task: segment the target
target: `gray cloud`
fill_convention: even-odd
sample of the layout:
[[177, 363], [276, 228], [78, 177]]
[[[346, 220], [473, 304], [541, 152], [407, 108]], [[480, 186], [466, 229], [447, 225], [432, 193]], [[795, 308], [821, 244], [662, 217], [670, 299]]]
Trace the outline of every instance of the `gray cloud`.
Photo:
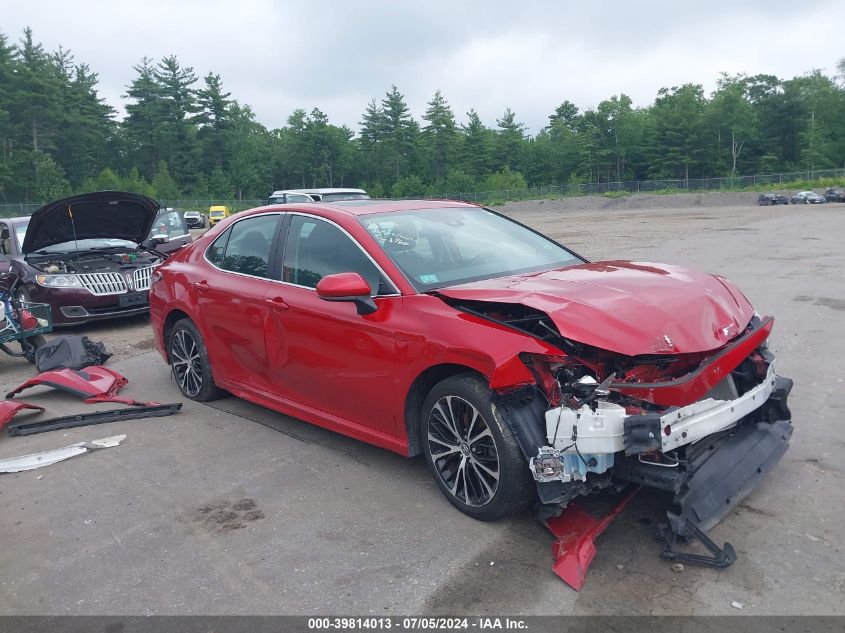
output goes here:
[[782, 0], [751, 0], [740, 4], [724, 0], [692, 5], [675, 2], [605, 2], [579, 3], [524, 1], [453, 2], [339, 1], [296, 2], [199, 0], [128, 3], [78, 0], [72, 3], [50, 0], [4, 7], [3, 32], [15, 41], [25, 26], [33, 27], [35, 38], [51, 50], [61, 44], [100, 74], [102, 96], [117, 107], [133, 74], [131, 67], [145, 55], [157, 59], [172, 52], [201, 76], [210, 71], [222, 74], [224, 85], [241, 102], [250, 104], [263, 124], [278, 128], [295, 107], [323, 109], [334, 123], [357, 127], [366, 103], [396, 83], [418, 119], [435, 89], [441, 89], [460, 118], [473, 106], [489, 125], [509, 106], [534, 131], [545, 124], [547, 115], [566, 98], [585, 110], [622, 91], [638, 105], [650, 104], [659, 88], [693, 81], [712, 91], [719, 72], [769, 73], [788, 78], [820, 67], [830, 72], [845, 52], [841, 45], [841, 28], [845, 21], [845, 4], [838, 0], [809, 0], [801, 4]]

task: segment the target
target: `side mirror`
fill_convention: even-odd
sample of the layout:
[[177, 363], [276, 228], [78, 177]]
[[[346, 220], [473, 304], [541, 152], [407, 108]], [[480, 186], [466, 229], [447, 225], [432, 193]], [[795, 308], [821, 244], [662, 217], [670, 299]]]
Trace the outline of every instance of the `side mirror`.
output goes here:
[[165, 244], [169, 242], [169, 237], [165, 234], [156, 234], [151, 237], [151, 240], [154, 245], [160, 245]]
[[359, 273], [349, 272], [329, 275], [322, 278], [316, 286], [317, 295], [324, 300], [338, 302], [354, 302], [359, 315], [371, 314], [377, 310], [377, 306], [372, 298], [370, 285], [366, 281]]

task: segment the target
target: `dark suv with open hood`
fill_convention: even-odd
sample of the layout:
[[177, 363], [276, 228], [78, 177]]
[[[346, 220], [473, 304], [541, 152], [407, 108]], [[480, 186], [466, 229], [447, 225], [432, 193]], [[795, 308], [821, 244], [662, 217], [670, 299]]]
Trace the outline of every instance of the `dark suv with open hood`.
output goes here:
[[149, 235], [159, 209], [159, 203], [149, 197], [123, 192], [103, 191], [78, 195], [47, 204], [28, 217], [0, 219], [0, 272], [11, 270], [19, 275], [21, 281], [19, 293], [26, 300], [51, 304], [54, 325], [66, 325], [148, 312], [148, 295], [153, 268], [166, 257], [151, 247], [141, 245]]

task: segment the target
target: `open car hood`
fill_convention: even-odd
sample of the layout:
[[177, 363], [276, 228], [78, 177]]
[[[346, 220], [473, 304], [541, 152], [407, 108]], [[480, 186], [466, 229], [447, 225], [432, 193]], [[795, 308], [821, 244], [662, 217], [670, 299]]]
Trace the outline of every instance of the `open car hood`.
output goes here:
[[132, 193], [113, 191], [102, 191], [83, 194], [48, 203], [32, 214], [21, 249], [24, 255], [56, 244], [87, 239], [118, 239], [127, 240], [140, 244], [147, 238], [159, 208], [159, 203], [148, 197]]
[[605, 261], [579, 265], [545, 272], [497, 278], [440, 289], [437, 293], [452, 300], [504, 304], [520, 304], [547, 314], [564, 337], [577, 342], [626, 355], [694, 353], [711, 351], [720, 348], [743, 331], [754, 314], [753, 308], [739, 290], [725, 278], [669, 265], [623, 261]]

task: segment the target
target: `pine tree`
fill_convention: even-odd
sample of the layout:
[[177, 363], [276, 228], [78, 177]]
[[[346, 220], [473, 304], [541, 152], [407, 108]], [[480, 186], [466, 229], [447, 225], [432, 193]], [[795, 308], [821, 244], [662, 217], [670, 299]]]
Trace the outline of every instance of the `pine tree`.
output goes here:
[[430, 181], [439, 182], [453, 164], [455, 155], [458, 137], [457, 126], [453, 111], [438, 89], [429, 103], [422, 118], [427, 122], [422, 131], [422, 141], [426, 151]]
[[497, 120], [497, 158], [499, 165], [515, 171], [519, 169], [521, 161], [521, 156], [526, 136], [526, 127], [521, 123], [516, 121], [515, 113], [507, 107], [502, 118]]
[[383, 141], [392, 171], [393, 182], [397, 181], [414, 166], [414, 151], [419, 133], [419, 126], [413, 119], [403, 95], [399, 92], [397, 87], [393, 85], [380, 104], [383, 114], [383, 126], [384, 134]]
[[226, 161], [226, 148], [224, 144], [224, 134], [230, 123], [230, 114], [229, 109], [232, 103], [230, 99], [231, 93], [223, 91], [221, 78], [219, 74], [208, 73], [204, 78], [205, 87], [196, 90], [196, 107], [197, 113], [192, 120], [198, 127], [198, 139], [202, 149], [202, 154], [205, 159], [204, 164], [207, 169], [215, 167], [222, 168]]
[[495, 133], [484, 125], [476, 111], [472, 109], [467, 113], [468, 123], [460, 128], [464, 137], [460, 149], [460, 157], [458, 162], [463, 170], [478, 182], [492, 171], [494, 160], [493, 156], [495, 139]]

